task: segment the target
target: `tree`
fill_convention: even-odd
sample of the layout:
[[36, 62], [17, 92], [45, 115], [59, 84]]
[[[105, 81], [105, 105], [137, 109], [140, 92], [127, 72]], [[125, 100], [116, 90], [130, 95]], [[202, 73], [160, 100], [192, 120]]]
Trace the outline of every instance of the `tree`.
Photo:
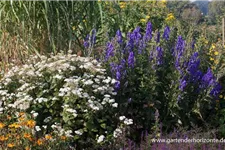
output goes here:
[[167, 4], [167, 6], [171, 12], [174, 12], [175, 17], [178, 19], [182, 18], [181, 17], [182, 12], [184, 8], [184, 6], [185, 8], [188, 3], [189, 5], [189, 1], [168, 1]]
[[199, 23], [202, 17], [202, 14], [200, 10], [197, 6], [196, 4], [192, 3], [191, 4], [187, 4], [184, 8], [181, 15], [183, 21], [187, 21], [185, 22], [190, 23], [194, 25], [195, 25]]
[[210, 24], [214, 24], [220, 22], [223, 17], [225, 17], [225, 2], [223, 1], [213, 1], [209, 3], [208, 12], [208, 20]]
[[207, 15], [208, 13], [208, 7], [209, 1], [195, 1], [192, 3], [196, 4], [203, 14], [203, 15]]

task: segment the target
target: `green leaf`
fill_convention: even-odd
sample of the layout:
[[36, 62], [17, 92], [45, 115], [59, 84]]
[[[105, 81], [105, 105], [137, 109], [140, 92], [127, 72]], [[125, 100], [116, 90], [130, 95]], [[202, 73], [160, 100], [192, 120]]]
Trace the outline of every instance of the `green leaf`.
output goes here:
[[106, 124], [104, 123], [100, 125], [103, 129], [106, 129]]

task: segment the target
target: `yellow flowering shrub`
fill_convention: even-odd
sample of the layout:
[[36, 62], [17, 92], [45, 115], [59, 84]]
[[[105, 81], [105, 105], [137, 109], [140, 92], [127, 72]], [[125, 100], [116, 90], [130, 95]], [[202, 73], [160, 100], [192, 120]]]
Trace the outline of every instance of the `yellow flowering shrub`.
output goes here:
[[161, 1], [152, 0], [150, 1], [146, 0], [148, 1], [130, 1], [110, 2], [103, 2], [102, 0], [101, 4], [104, 16], [103, 21], [103, 28], [107, 30], [107, 31], [110, 35], [114, 36], [117, 30], [119, 29], [123, 32], [126, 33], [133, 29], [137, 26], [144, 27], [146, 23], [146, 22], [151, 21], [151, 22], [156, 28], [161, 27], [164, 23], [167, 16], [168, 10], [166, 6], [166, 4], [167, 4], [165, 0]]
[[212, 70], [216, 70], [216, 68], [217, 68], [220, 61], [220, 53], [218, 48], [215, 43], [212, 43], [208, 53], [210, 61], [211, 61], [211, 68]]
[[165, 19], [167, 23], [175, 20], [175, 18], [173, 14], [174, 13], [169, 13]]

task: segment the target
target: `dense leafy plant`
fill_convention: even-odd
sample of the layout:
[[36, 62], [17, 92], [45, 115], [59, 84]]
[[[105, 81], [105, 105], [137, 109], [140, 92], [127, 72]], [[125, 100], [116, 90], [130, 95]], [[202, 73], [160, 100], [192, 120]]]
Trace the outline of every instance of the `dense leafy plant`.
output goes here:
[[117, 79], [115, 87], [118, 91], [116, 100], [121, 106], [120, 113], [126, 116], [132, 117], [134, 121], [133, 131], [138, 132], [145, 130], [149, 130], [153, 125], [155, 119], [154, 114], [156, 110], [159, 110], [160, 121], [165, 125], [163, 128], [169, 130], [177, 126], [186, 126], [190, 127], [194, 125], [200, 125], [204, 124], [210, 112], [214, 111], [215, 100], [218, 96], [222, 86], [217, 82], [217, 78], [213, 74], [211, 69], [200, 63], [200, 57], [205, 54], [202, 50], [195, 51], [195, 43], [189, 44], [179, 35], [177, 39], [176, 31], [166, 26], [164, 30], [158, 30], [154, 31], [150, 22], [148, 22], [145, 33], [143, 34], [140, 27], [127, 34], [126, 39], [122, 36], [121, 32], [117, 31], [116, 37], [107, 43], [105, 54], [105, 56], [102, 60], [108, 69], [108, 74]]
[[13, 2], [2, 1], [0, 6], [1, 12], [1, 20], [2, 24], [1, 29], [3, 33], [5, 32], [10, 34], [12, 36], [19, 36], [24, 43], [31, 49], [35, 49], [40, 52], [56, 52], [63, 49], [69, 49], [76, 48], [76, 52], [77, 50], [82, 47], [82, 40], [87, 33], [89, 31], [93, 28], [97, 28], [101, 25], [100, 18], [98, 17], [100, 13], [99, 9], [94, 9], [95, 7], [98, 8], [97, 2], [77, 2], [69, 1], [65, 2], [41, 1], [11, 1]]
[[[97, 143], [109, 142], [112, 138], [121, 135], [126, 124], [132, 124], [132, 120], [128, 119], [124, 116], [120, 117], [118, 113], [118, 104], [113, 97], [118, 94], [114, 90], [113, 86], [116, 82], [116, 80], [106, 75], [105, 69], [102, 69], [101, 64], [92, 58], [79, 57], [72, 54], [65, 55], [60, 53], [60, 54], [48, 58], [44, 56], [41, 56], [41, 61], [37, 56], [27, 62], [27, 64], [20, 67], [13, 67], [4, 77], [0, 83], [0, 95], [2, 103], [1, 110], [4, 114], [11, 114], [14, 112], [24, 111], [33, 115], [36, 114], [35, 116], [36, 125], [41, 129], [46, 129], [46, 133], [54, 131], [60, 135], [64, 133], [68, 136], [73, 138], [77, 149], [88, 147], [94, 147]], [[37, 131], [37, 135], [42, 135], [41, 131]]]
[[109, 34], [109, 37], [112, 37], [117, 30], [120, 29], [123, 33], [127, 33], [127, 32], [132, 30], [138, 25], [142, 27], [144, 27], [146, 23], [147, 22], [151, 19], [152, 22], [154, 26], [154, 28], [160, 28], [163, 24], [167, 15], [166, 1], [141, 1], [143, 2], [133, 1], [128, 2], [122, 1], [124, 2], [99, 2], [99, 6], [100, 4], [102, 8], [102, 14], [103, 20], [102, 29]]

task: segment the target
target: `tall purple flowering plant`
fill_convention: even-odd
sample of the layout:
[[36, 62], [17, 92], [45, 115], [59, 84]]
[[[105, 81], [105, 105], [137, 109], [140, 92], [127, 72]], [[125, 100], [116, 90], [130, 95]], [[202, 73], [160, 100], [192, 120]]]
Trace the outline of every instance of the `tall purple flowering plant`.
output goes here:
[[[149, 130], [149, 129], [154, 121], [154, 114], [156, 110], [159, 110], [159, 119], [166, 125], [168, 130], [178, 125], [186, 126], [190, 126], [197, 123], [199, 120], [203, 120], [211, 102], [217, 98], [222, 86], [217, 81], [215, 76], [209, 68], [207, 71], [201, 62], [201, 51], [192, 52], [194, 51], [187, 43], [181, 35], [176, 35], [177, 39], [175, 37], [176, 32], [167, 26], [162, 30], [158, 30], [154, 31], [151, 23], [148, 21], [145, 32], [139, 27], [128, 33], [126, 37], [122, 37], [121, 30], [117, 30], [115, 38], [108, 42], [105, 49], [103, 63], [108, 70], [108, 74], [117, 80], [114, 85], [117, 93], [117, 97], [116, 100], [119, 105], [120, 110], [118, 114], [131, 117], [136, 125], [133, 127], [134, 131]], [[134, 136], [139, 133], [133, 133]], [[162, 36], [159, 35], [163, 32]]]

